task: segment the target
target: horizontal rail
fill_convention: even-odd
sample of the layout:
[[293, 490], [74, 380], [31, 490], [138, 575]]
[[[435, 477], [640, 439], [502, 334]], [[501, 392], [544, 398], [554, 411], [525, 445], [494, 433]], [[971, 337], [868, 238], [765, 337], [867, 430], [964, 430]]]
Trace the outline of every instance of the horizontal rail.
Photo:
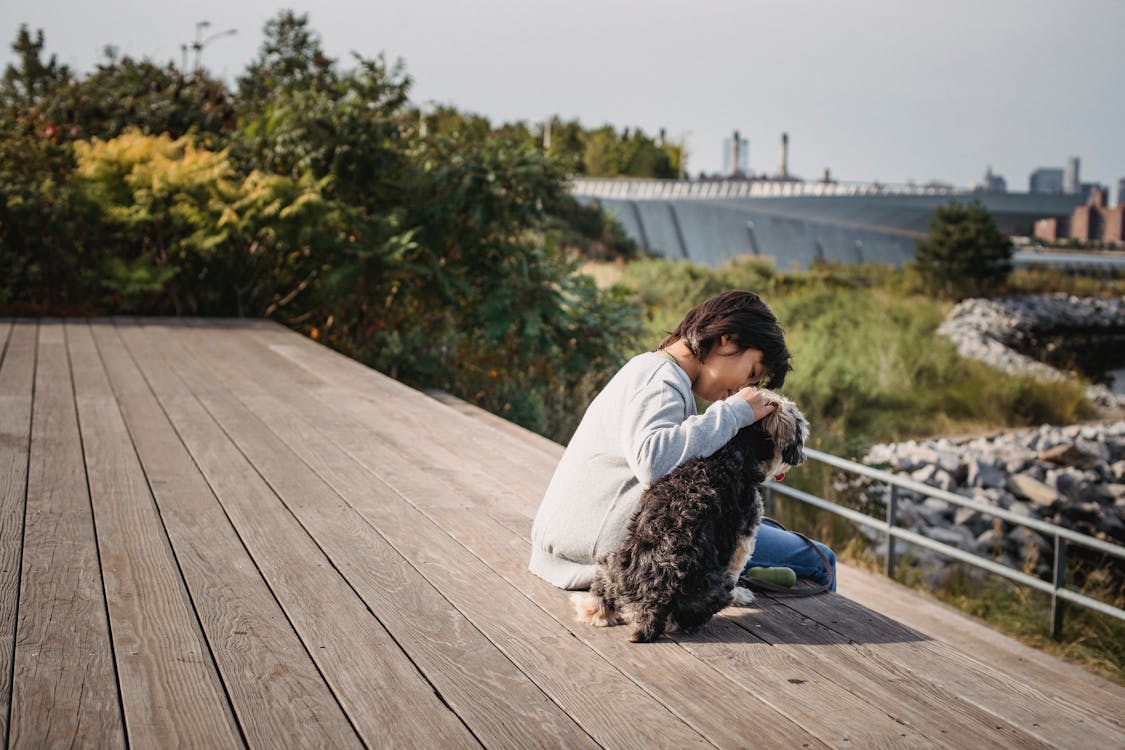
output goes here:
[[[1051, 583], [951, 545], [893, 525], [895, 493], [890, 491], [889, 523], [806, 492], [771, 481], [765, 484], [766, 490], [801, 501], [887, 535], [889, 542], [897, 539], [925, 548], [1048, 594], [1052, 597], [1051, 635], [1057, 637], [1061, 628], [1060, 600], [1091, 609], [1125, 622], [1125, 610], [1066, 588], [1062, 560], [1067, 542], [1125, 559], [1125, 547], [1106, 542], [1057, 525], [1024, 516], [881, 470], [811, 449], [805, 449], [809, 458], [854, 474], [862, 475], [886, 484], [888, 489], [896, 487], [978, 511], [1043, 533], [1055, 539], [1055, 580]], [[888, 576], [894, 567], [893, 544], [888, 543]]]
[[982, 512], [1012, 523], [1040, 531], [1049, 536], [1058, 536], [1069, 541], [1103, 553], [1125, 559], [1125, 547], [1106, 542], [1054, 524], [1021, 515], [913, 480], [903, 478], [891, 473], [811, 449], [806, 449], [807, 456], [823, 463], [909, 490], [916, 493]]

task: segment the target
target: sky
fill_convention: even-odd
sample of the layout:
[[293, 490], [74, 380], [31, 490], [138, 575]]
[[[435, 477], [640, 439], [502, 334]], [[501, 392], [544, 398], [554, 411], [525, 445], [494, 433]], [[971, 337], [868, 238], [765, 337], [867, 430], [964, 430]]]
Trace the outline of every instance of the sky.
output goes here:
[[750, 170], [773, 173], [778, 169], [781, 132], [789, 133], [789, 172], [813, 180], [826, 168], [841, 181], [897, 183], [941, 181], [964, 187], [981, 178], [988, 167], [1007, 180], [1009, 190], [1026, 191], [1030, 173], [1038, 167], [1065, 167], [1068, 157], [1081, 158], [1081, 181], [1107, 184], [1114, 199], [1125, 169], [1125, 0], [661, 0], [397, 0], [320, 0], [302, 5], [255, 0], [197, 0], [193, 4], [130, 0], [7, 0], [0, 6], [1, 64], [14, 61], [10, 48], [21, 23], [44, 31], [47, 51], [82, 74], [92, 70], [109, 44], [128, 56], [180, 63], [182, 44], [195, 41], [197, 21], [211, 22], [203, 37], [232, 28], [238, 33], [212, 39], [203, 50], [203, 66], [231, 83], [258, 54], [264, 23], [286, 7], [307, 15], [327, 54], [349, 67], [353, 52], [402, 60], [413, 81], [412, 100], [448, 104], [494, 120], [538, 122], [553, 115], [595, 126], [632, 127], [686, 142], [691, 173], [721, 169], [723, 142], [735, 129], [750, 142]]

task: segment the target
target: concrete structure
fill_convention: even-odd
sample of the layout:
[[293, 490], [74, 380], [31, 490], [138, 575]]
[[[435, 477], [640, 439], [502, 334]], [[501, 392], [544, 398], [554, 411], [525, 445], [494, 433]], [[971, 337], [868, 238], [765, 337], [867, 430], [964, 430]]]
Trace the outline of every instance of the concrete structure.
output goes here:
[[654, 254], [717, 266], [735, 257], [754, 256], [772, 259], [779, 269], [804, 268], [817, 261], [853, 263], [874, 262], [899, 266], [913, 258], [917, 240], [926, 236], [935, 209], [950, 202], [979, 200], [988, 208], [1002, 230], [1010, 234], [1030, 235], [1038, 217], [1068, 217], [1076, 205], [1075, 196], [1019, 193], [973, 193], [940, 187], [770, 180], [688, 181], [629, 179], [577, 179], [572, 185], [573, 194], [581, 201], [598, 201], [619, 218], [630, 237]]
[[781, 138], [781, 150], [778, 177], [782, 179], [788, 179], [790, 175], [788, 169], [788, 143], [789, 139], [787, 133], [782, 133]]
[[1029, 192], [1040, 194], [1059, 194], [1064, 192], [1064, 171], [1060, 168], [1051, 168], [1041, 167], [1032, 172], [1029, 178]]

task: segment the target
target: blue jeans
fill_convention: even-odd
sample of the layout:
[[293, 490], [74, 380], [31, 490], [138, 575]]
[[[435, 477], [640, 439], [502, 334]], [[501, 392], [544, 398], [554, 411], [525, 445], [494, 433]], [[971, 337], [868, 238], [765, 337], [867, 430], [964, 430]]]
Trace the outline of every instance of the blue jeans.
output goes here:
[[[759, 528], [755, 548], [747, 567], [787, 567], [793, 569], [798, 577], [811, 579], [819, 584], [826, 584], [829, 580], [829, 575], [823, 561], [802, 537], [781, 527], [769, 519], [764, 519]], [[832, 571], [830, 591], [836, 591], [836, 556], [827, 546], [819, 542], [814, 542], [830, 563]]]

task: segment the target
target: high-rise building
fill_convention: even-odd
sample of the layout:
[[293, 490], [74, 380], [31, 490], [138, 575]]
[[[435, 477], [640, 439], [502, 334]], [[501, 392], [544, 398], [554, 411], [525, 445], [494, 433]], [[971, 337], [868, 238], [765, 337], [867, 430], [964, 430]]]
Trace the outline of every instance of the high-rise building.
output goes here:
[[1116, 200], [1117, 204], [1125, 203], [1125, 178], [1120, 178], [1117, 183], [1117, 187]]
[[1034, 193], [1060, 194], [1064, 192], [1064, 171], [1060, 168], [1049, 168], [1041, 167], [1032, 172], [1029, 179], [1029, 192]]
[[731, 137], [724, 139], [723, 162], [723, 174], [727, 176], [746, 176], [749, 172], [749, 140], [741, 137], [738, 131], [734, 131]]
[[1067, 162], [1064, 180], [1063, 192], [1067, 194], [1076, 194], [1080, 192], [1081, 187], [1080, 174], [1080, 161], [1079, 157], [1070, 157]]

